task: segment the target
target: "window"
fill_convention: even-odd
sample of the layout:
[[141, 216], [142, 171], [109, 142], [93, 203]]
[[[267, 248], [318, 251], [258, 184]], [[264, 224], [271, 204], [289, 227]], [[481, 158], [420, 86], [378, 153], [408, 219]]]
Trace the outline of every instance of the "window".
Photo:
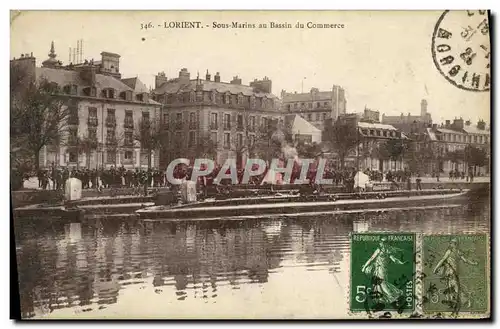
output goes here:
[[190, 131], [189, 134], [189, 147], [193, 147], [195, 145], [196, 141], [196, 136], [194, 131]]
[[140, 102], [143, 102], [144, 101], [144, 97], [143, 94], [140, 94], [136, 95], [136, 100]]
[[110, 127], [115, 126], [116, 124], [115, 109], [107, 109], [106, 125]]
[[216, 146], [218, 142], [218, 136], [217, 132], [212, 132], [210, 135], [211, 140], [214, 144]]
[[379, 130], [377, 130], [377, 136], [381, 136], [381, 131]]
[[89, 107], [88, 110], [88, 125], [91, 126], [97, 126], [98, 124], [97, 112], [97, 108], [91, 107]]
[[181, 123], [182, 121], [182, 113], [176, 113], [176, 121], [177, 123]]
[[93, 127], [92, 128], [88, 128], [88, 137], [90, 140], [97, 141], [97, 128]]
[[78, 161], [77, 152], [75, 151], [70, 151], [69, 154], [69, 161], [70, 163], [74, 163]]
[[299, 108], [298, 107], [298, 103], [295, 103], [294, 106], [295, 109]]
[[196, 120], [196, 114], [195, 112], [191, 112], [190, 115], [189, 120], [190, 124], [194, 124]]
[[262, 127], [266, 129], [267, 129], [269, 125], [268, 121], [269, 122], [267, 117], [262, 117]]
[[131, 110], [127, 110], [125, 111], [124, 126], [126, 128], [132, 128], [134, 127], [133, 118], [133, 112]]
[[387, 131], [383, 131], [383, 136], [386, 137], [387, 137]]
[[320, 113], [316, 113], [316, 121], [320, 121]]
[[168, 113], [164, 113], [163, 116], [163, 124], [167, 126], [169, 121], [169, 115]]
[[312, 114], [308, 114], [307, 116], [307, 120], [310, 121], [312, 121]]
[[249, 135], [249, 143], [252, 147], [255, 143], [255, 135]]
[[116, 152], [112, 150], [108, 150], [107, 153], [107, 163], [116, 163]]
[[243, 135], [241, 134], [237, 134], [237, 147], [242, 147], [243, 145]]
[[133, 158], [133, 152], [131, 151], [125, 151], [124, 155], [124, 159], [127, 160], [132, 160]]
[[317, 108], [320, 108], [321, 104], [320, 106], [320, 102], [317, 102], [316, 105]]
[[210, 126], [211, 129], [218, 129], [218, 114], [216, 113], [211, 113]]
[[230, 118], [230, 114], [224, 114], [224, 129], [227, 130], [231, 129]]
[[150, 119], [150, 113], [148, 112], [142, 112], [142, 119], [145, 121], [149, 121]]
[[224, 147], [226, 148], [230, 148], [231, 146], [230, 137], [230, 133], [224, 133]]
[[474, 143], [477, 143], [477, 136], [474, 136]]
[[312, 103], [308, 103], [308, 107], [311, 108], [312, 108]]
[[243, 96], [240, 94], [238, 94], [237, 97], [237, 104], [242, 104], [243, 102]]
[[238, 129], [243, 129], [243, 115], [239, 114], [238, 113], [237, 120], [237, 125]]
[[106, 139], [106, 143], [109, 144], [114, 144], [116, 142], [115, 133], [115, 129], [111, 128], [108, 128], [107, 130]]
[[255, 127], [255, 116], [251, 116], [249, 117], [250, 121], [250, 130], [253, 131], [254, 131]]
[[288, 105], [287, 103], [286, 108], [289, 112], [291, 109], [291, 105], [289, 104]]
[[306, 103], [301, 103], [302, 108], [305, 104]]
[[68, 144], [71, 145], [76, 145], [78, 142], [78, 129], [76, 128], [72, 128], [68, 129]]
[[133, 133], [128, 131], [124, 133], [124, 144], [127, 146], [132, 146], [133, 144]]
[[372, 135], [374, 135], [374, 130], [370, 130], [370, 135], [374, 136]]
[[328, 106], [328, 102], [324, 102], [324, 106]]

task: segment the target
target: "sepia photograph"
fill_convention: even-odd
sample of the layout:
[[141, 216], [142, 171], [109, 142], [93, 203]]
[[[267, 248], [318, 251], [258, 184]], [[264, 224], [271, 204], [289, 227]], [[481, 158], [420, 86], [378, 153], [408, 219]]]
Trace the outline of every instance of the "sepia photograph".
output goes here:
[[10, 10], [10, 225], [13, 231], [10, 253], [15, 261], [11, 290], [17, 290], [20, 319], [104, 319], [215, 320], [226, 319], [269, 320], [490, 319], [491, 311], [491, 133], [490, 10], [341, 11], [323, 10], [160, 10], [148, 11]]

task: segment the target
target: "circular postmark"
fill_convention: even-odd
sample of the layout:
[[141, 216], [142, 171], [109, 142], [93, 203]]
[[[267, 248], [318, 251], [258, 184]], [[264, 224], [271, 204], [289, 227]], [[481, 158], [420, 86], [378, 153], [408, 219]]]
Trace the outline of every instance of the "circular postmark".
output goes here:
[[440, 17], [435, 26], [432, 39], [432, 57], [437, 68], [444, 77], [452, 84], [461, 89], [472, 91], [489, 91], [491, 82], [490, 79], [490, 38], [488, 12], [485, 10], [468, 10], [466, 11], [445, 11]]

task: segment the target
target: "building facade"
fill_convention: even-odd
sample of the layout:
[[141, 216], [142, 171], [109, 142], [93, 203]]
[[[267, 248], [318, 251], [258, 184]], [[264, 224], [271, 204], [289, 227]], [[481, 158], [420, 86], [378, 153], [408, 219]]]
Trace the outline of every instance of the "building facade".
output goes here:
[[486, 126], [485, 122], [481, 119], [475, 126], [469, 121], [464, 121], [461, 117], [460, 119], [448, 120], [443, 124], [439, 126], [435, 124], [431, 127], [427, 128], [427, 134], [426, 143], [423, 147], [429, 148], [434, 155], [430, 164], [429, 172], [438, 172], [446, 174], [452, 171], [458, 171], [467, 173], [470, 168], [478, 159], [467, 159], [478, 155], [467, 155], [466, 148], [474, 148], [482, 150], [486, 156], [486, 160], [482, 166], [476, 166], [475, 174], [486, 175], [490, 174], [490, 166], [489, 162], [491, 149], [490, 145], [491, 141], [490, 131]]
[[[147, 153], [135, 139], [138, 125], [140, 121], [160, 116], [161, 105], [150, 98], [147, 88], [137, 78], [129, 79], [121, 79], [119, 68], [120, 55], [102, 51], [100, 62], [88, 61], [78, 64], [71, 64], [64, 66], [58, 59], [52, 42], [48, 60], [43, 61], [41, 67], [36, 67], [36, 58], [31, 55], [24, 55], [11, 61], [11, 65], [22, 65], [31, 76], [39, 81], [44, 80], [57, 85], [66, 107], [69, 111], [67, 126], [59, 142], [44, 146], [40, 153], [40, 167], [45, 168], [53, 166], [80, 168], [108, 168], [114, 166], [123, 166], [129, 169], [148, 166]], [[152, 151], [153, 166], [158, 165], [158, 151]], [[89, 145], [86, 149], [82, 149], [82, 145]]]
[[420, 115], [411, 115], [409, 112], [406, 116], [402, 112], [400, 116], [387, 116], [383, 113], [382, 116], [381, 123], [391, 125], [403, 132], [407, 134], [414, 133], [424, 133], [426, 128], [432, 124], [432, 118], [430, 113], [428, 113], [428, 103], [426, 99], [422, 99], [420, 105]]
[[[240, 163], [244, 162], [249, 155], [249, 151], [265, 131], [270, 128], [270, 124], [281, 117], [278, 97], [272, 94], [272, 81], [266, 77], [260, 81], [256, 79], [248, 85], [243, 85], [241, 79], [236, 76], [229, 82], [223, 82], [218, 71], [213, 78], [208, 70], [204, 79], [197, 77], [192, 80], [187, 69], [182, 68], [177, 78], [169, 79], [163, 73], [159, 73], [155, 80], [155, 88], [152, 93], [154, 99], [163, 105], [161, 119], [164, 128], [168, 146], [162, 150], [162, 154], [160, 167], [166, 167], [171, 160], [179, 157], [192, 158], [202, 156], [213, 157], [217, 163], [222, 163], [229, 158], [235, 158]], [[211, 149], [213, 154], [205, 154]]]
[[298, 114], [321, 130], [324, 128], [324, 122], [328, 119], [332, 118], [335, 120], [341, 115], [346, 114], [346, 103], [345, 92], [342, 87], [334, 85], [331, 91], [320, 91], [316, 88], [312, 88], [309, 93], [287, 93], [284, 89], [281, 93], [281, 105], [283, 113], [289, 113]]

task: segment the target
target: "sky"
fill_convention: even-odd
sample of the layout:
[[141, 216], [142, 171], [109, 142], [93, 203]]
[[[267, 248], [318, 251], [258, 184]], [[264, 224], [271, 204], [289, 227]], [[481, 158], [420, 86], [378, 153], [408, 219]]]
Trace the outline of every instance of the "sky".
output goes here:
[[[273, 83], [273, 93], [279, 97], [282, 89], [291, 92], [309, 91], [313, 87], [329, 91], [335, 83], [346, 90], [348, 112], [362, 112], [365, 106], [389, 115], [416, 114], [420, 113], [420, 102], [424, 97], [428, 102], [428, 109], [436, 123], [460, 117], [475, 123], [480, 119], [490, 122], [490, 92], [473, 92], [460, 89], [448, 82], [435, 67], [430, 50], [433, 29], [442, 11], [336, 11], [189, 11], [30, 11], [16, 15], [11, 12], [11, 59], [23, 53], [32, 53], [37, 59], [37, 66], [46, 58], [53, 40], [58, 57], [65, 65], [69, 59], [69, 47], [76, 47], [77, 39], [83, 39], [84, 58], [100, 60], [101, 50], [120, 54], [120, 70], [124, 78], [137, 76], [148, 86], [154, 85], [154, 75], [163, 70], [169, 78], [177, 77], [180, 68], [187, 68], [194, 79], [198, 73], [203, 78], [207, 69], [213, 75], [220, 71], [221, 80], [228, 82], [237, 74], [246, 85], [255, 78], [269, 77]], [[290, 23], [293, 27], [298, 22], [345, 24], [343, 29], [212, 29], [213, 22], [224, 23]], [[165, 29], [157, 26], [174, 21], [201, 21], [203, 29]], [[141, 24], [147, 25], [151, 21], [153, 29], [141, 29]]]

